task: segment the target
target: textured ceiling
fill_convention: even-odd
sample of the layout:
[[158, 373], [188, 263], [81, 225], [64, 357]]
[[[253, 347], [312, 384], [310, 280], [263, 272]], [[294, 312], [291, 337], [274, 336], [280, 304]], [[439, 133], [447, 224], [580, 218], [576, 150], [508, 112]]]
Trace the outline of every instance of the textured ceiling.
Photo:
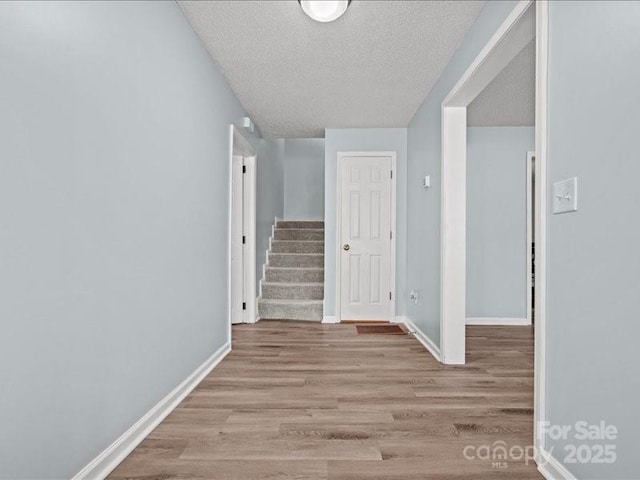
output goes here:
[[323, 137], [325, 128], [370, 127], [406, 127], [432, 87], [481, 9], [484, 2], [458, 1], [353, 1], [344, 16], [332, 23], [322, 24], [308, 18], [295, 0], [281, 1], [179, 1], [188, 19], [217, 63], [241, 102], [266, 137]]
[[535, 126], [535, 40], [528, 44], [478, 96], [468, 107], [468, 126]]

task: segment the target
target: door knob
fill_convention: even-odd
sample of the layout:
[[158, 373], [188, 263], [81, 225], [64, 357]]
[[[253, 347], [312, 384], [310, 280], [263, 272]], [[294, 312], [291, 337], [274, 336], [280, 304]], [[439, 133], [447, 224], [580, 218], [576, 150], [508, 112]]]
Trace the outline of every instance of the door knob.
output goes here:
[[348, 244], [344, 244], [343, 246], [343, 250], [347, 251], [350, 250], [350, 245]]

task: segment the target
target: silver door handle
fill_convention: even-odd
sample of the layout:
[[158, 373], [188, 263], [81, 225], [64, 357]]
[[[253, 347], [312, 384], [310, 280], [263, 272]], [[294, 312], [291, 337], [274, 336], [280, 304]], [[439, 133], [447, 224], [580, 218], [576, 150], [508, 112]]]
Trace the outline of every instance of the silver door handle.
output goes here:
[[350, 250], [350, 245], [348, 244], [344, 244], [343, 246], [343, 250], [347, 251]]

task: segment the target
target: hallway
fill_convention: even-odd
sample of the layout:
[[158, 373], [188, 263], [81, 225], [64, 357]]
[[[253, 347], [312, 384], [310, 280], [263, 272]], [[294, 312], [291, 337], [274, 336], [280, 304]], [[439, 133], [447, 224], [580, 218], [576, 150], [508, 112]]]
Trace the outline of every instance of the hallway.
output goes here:
[[309, 322], [263, 321], [233, 326], [233, 350], [211, 374], [160, 424], [108, 478], [114, 479], [330, 479], [334, 480], [381, 479], [542, 479], [532, 462], [514, 461], [492, 466], [492, 460], [466, 460], [462, 452], [504, 441], [508, 449], [515, 445], [526, 447], [532, 443], [533, 369], [533, 330], [529, 327], [467, 327], [468, 363], [463, 368], [439, 364], [411, 335], [385, 335], [357, 334], [354, 324], [329, 325]]

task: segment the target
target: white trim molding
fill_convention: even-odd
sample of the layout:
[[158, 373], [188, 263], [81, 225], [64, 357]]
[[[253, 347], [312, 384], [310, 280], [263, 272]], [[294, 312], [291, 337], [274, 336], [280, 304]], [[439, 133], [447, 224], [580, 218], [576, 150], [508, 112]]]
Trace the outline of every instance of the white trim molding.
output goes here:
[[247, 309], [243, 320], [248, 323], [254, 323], [258, 314], [257, 310], [256, 295], [257, 286], [256, 277], [257, 269], [256, 254], [257, 230], [257, 155], [244, 157], [244, 163], [247, 170], [244, 180], [244, 220], [243, 231], [248, 243], [244, 245], [245, 250], [244, 257], [245, 261], [244, 272], [244, 292]]
[[563, 464], [553, 457], [551, 453], [541, 449], [538, 454], [538, 470], [546, 480], [578, 480]]
[[497, 326], [524, 326], [531, 325], [530, 321], [526, 318], [512, 317], [466, 317], [466, 325], [474, 325]]
[[253, 323], [257, 323], [260, 319], [258, 306], [260, 301], [262, 298], [262, 291], [263, 285], [266, 281], [266, 270], [268, 266], [269, 256], [275, 236], [275, 232], [277, 223], [283, 219], [276, 216], [273, 223], [271, 227], [271, 235], [268, 239], [268, 246], [265, 252], [265, 260], [262, 266], [262, 274], [261, 278], [258, 283], [258, 295], [255, 302], [256, 307], [254, 313], [255, 314], [254, 318]]
[[252, 323], [257, 314], [257, 305], [254, 301], [256, 297], [256, 222], [257, 208], [256, 204], [257, 192], [257, 153], [251, 144], [234, 125], [229, 124], [229, 165], [228, 218], [228, 263], [227, 267], [228, 273], [228, 334], [230, 339], [233, 319], [232, 305], [235, 299], [232, 298], [232, 250], [234, 241], [240, 241], [232, 238], [233, 228], [233, 217], [237, 213], [233, 211], [233, 156], [242, 156], [243, 167], [246, 168], [246, 175], [243, 175], [243, 205], [244, 209], [242, 231], [246, 237], [247, 243], [243, 245], [243, 255], [245, 260], [243, 270], [243, 284], [242, 301], [246, 303], [247, 310], [243, 310], [240, 323]]
[[324, 316], [321, 322], [321, 323], [330, 324], [334, 324], [341, 323], [337, 320], [339, 319], [335, 316]]
[[72, 480], [103, 480], [148, 436], [153, 429], [157, 427], [200, 382], [218, 365], [231, 350], [231, 343], [228, 342], [221, 347], [193, 372], [116, 440], [73, 477]]
[[532, 246], [534, 241], [533, 236], [534, 227], [533, 208], [534, 194], [533, 190], [534, 186], [535, 166], [535, 152], [529, 151], [526, 156], [526, 201], [527, 205], [526, 209], [527, 213], [526, 242], [526, 308], [528, 324], [532, 324], [534, 307], [532, 304], [533, 299], [534, 275]]
[[536, 4], [536, 58], [535, 125], [536, 145], [535, 172], [536, 176], [535, 197], [535, 328], [534, 400], [534, 445], [539, 453], [545, 451], [545, 435], [539, 428], [547, 420], [546, 407], [546, 324], [547, 320], [546, 309], [546, 273], [547, 235], [546, 231], [547, 219], [547, 155], [548, 75], [549, 5], [546, 0], [538, 0]]
[[425, 333], [420, 330], [410, 318], [406, 316], [395, 316], [395, 323], [399, 323], [404, 324], [407, 329], [431, 354], [437, 361], [442, 362], [440, 349]]

